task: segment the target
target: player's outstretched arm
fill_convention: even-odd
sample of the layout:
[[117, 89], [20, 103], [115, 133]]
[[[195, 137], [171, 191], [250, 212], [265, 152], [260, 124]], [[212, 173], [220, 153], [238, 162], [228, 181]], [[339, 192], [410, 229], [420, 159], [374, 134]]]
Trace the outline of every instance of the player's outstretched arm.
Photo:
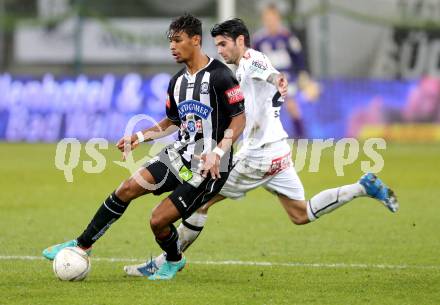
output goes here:
[[164, 118], [156, 125], [147, 129], [140, 131], [135, 134], [122, 137], [117, 143], [116, 145], [119, 150], [124, 153], [123, 158], [125, 160], [125, 152], [130, 151], [136, 148], [140, 143], [157, 139], [167, 136], [173, 133], [178, 130], [178, 126], [173, 121], [168, 118]]

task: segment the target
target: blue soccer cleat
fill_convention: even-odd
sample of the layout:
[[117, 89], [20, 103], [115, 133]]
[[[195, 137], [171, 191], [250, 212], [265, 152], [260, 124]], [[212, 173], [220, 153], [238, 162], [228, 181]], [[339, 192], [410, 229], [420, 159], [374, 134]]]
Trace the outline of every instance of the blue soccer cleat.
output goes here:
[[359, 183], [365, 188], [367, 195], [378, 200], [384, 204], [390, 211], [394, 213], [398, 211], [399, 207], [399, 203], [397, 202], [397, 198], [392, 190], [382, 182], [382, 180], [375, 175], [371, 173], [367, 173], [360, 178]]
[[[42, 254], [46, 259], [50, 260], [54, 260], [55, 256], [63, 249], [67, 247], [78, 247], [78, 243], [77, 240], [71, 240], [69, 241], [51, 246], [43, 250]], [[83, 249], [89, 256], [91, 253], [91, 247], [87, 249]]]
[[134, 265], [130, 265], [124, 266], [124, 270], [127, 275], [132, 276], [144, 277], [148, 277], [154, 274], [166, 261], [166, 256], [167, 255], [163, 254], [155, 258], [152, 258], [146, 262], [142, 264]]
[[177, 272], [181, 271], [185, 266], [186, 262], [186, 259], [183, 255], [181, 260], [176, 262], [165, 261], [165, 263], [153, 274], [148, 277], [149, 280], [168, 280], [172, 279], [176, 276]]

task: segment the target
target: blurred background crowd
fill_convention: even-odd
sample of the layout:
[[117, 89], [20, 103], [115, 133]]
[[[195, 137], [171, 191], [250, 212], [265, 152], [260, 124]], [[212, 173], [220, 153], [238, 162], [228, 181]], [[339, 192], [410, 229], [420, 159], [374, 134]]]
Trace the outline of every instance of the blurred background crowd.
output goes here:
[[243, 19], [251, 30], [253, 47], [267, 54], [276, 68], [288, 75], [291, 85], [281, 119], [292, 138], [332, 138], [353, 137], [361, 139], [379, 137], [398, 142], [440, 142], [440, 0], [290, 0], [268, 1], [232, 0], [138, 0], [0, 0], [0, 141], [55, 142], [64, 137], [74, 137], [84, 141], [96, 136], [116, 141], [123, 133], [126, 123], [134, 114], [145, 113], [159, 120], [164, 114], [166, 89], [171, 75], [180, 69], [170, 55], [166, 31], [171, 19], [188, 11], [204, 21], [204, 50], [210, 56], [218, 58], [209, 31], [213, 24], [235, 16]]

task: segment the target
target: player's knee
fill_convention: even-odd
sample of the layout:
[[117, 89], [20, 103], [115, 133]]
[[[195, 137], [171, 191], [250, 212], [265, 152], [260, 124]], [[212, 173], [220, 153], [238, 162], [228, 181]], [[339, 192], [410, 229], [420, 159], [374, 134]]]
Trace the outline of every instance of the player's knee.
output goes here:
[[121, 184], [116, 191], [116, 194], [121, 200], [126, 201], [130, 201], [134, 199], [139, 196], [137, 189], [134, 184], [134, 182], [132, 178], [128, 178], [123, 182]]
[[150, 219], [150, 226], [154, 234], [156, 235], [156, 233], [160, 231], [161, 226], [161, 222], [160, 218], [153, 215], [152, 215]]
[[293, 223], [297, 225], [303, 225], [309, 223], [309, 221], [307, 213], [307, 206], [305, 201], [301, 200], [297, 200], [281, 198], [282, 199], [281, 201], [289, 217], [289, 218], [292, 222]]
[[307, 217], [291, 217], [291, 221], [296, 225], [303, 225], [308, 223], [309, 221]]
[[150, 226], [154, 234], [157, 235], [163, 228], [167, 226], [167, 224], [162, 216], [154, 210], [153, 211], [150, 220]]
[[293, 224], [294, 223], [296, 225], [303, 225], [308, 223], [309, 221], [306, 211], [296, 210], [292, 211], [289, 211], [289, 217]]

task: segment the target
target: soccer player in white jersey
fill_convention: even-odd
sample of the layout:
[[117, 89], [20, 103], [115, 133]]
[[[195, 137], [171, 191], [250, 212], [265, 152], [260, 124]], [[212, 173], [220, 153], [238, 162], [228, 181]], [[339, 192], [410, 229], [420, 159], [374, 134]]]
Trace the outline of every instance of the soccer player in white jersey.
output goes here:
[[[290, 147], [286, 140], [287, 135], [280, 121], [279, 113], [282, 101], [281, 94], [285, 94], [287, 84], [283, 77], [272, 65], [266, 56], [262, 53], [250, 48], [250, 42], [249, 33], [244, 23], [239, 19], [231, 19], [213, 27], [211, 34], [214, 39], [218, 52], [228, 64], [233, 64], [237, 66], [236, 75], [245, 98], [246, 127], [243, 133], [243, 145], [234, 158], [235, 165], [221, 191], [216, 196], [188, 218], [183, 220], [178, 229], [181, 250], [185, 251], [199, 235], [206, 221], [208, 209], [217, 202], [226, 198], [237, 199], [243, 197], [249, 191], [258, 187], [262, 186], [276, 195], [282, 204], [291, 220], [295, 224], [300, 225], [309, 223], [351, 201], [355, 198], [368, 196], [376, 199], [383, 203], [391, 212], [396, 212], [398, 208], [398, 203], [392, 190], [385, 185], [379, 178], [370, 173], [363, 176], [358, 182], [322, 191], [306, 202], [303, 186], [292, 164]], [[148, 276], [156, 271], [166, 260], [165, 253], [142, 264], [123, 267], [126, 273], [133, 276]]]

